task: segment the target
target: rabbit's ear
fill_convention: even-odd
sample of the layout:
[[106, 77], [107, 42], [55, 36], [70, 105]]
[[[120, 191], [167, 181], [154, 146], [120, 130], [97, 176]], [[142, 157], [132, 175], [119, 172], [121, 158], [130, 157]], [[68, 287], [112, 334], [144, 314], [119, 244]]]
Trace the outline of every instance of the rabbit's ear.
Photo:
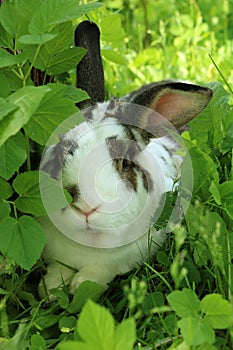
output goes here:
[[104, 83], [104, 75], [101, 57], [100, 52], [100, 32], [98, 26], [94, 23], [89, 21], [85, 21], [80, 23], [77, 27], [75, 31], [75, 45], [88, 49], [86, 54], [81, 61], [77, 66], [76, 71], [76, 86], [86, 91], [90, 97], [90, 100], [86, 100], [78, 104], [78, 108], [85, 108], [98, 102], [103, 102], [105, 98]]
[[[148, 107], [159, 113], [175, 126], [176, 129], [180, 128], [191, 120], [201, 112], [207, 105], [213, 94], [211, 89], [186, 83], [165, 81], [160, 83], [153, 83], [143, 87], [129, 95], [128, 96], [127, 101], [133, 103]], [[148, 130], [152, 130], [157, 126], [156, 122], [153, 118], [149, 118], [145, 115], [142, 119], [142, 126]]]

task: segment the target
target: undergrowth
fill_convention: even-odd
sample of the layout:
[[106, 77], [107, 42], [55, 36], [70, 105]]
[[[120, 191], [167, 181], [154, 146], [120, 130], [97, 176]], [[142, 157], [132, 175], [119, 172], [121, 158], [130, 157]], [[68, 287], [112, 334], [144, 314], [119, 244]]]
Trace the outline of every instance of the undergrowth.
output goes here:
[[[233, 136], [232, 83], [233, 79], [232, 58], [233, 33], [232, 28], [232, 1], [200, 1], [181, 2], [177, 0], [167, 2], [115, 0], [92, 3], [78, 6], [75, 0], [52, 0], [45, 1], [19, 0], [6, 0], [0, 7], [0, 228], [0, 348], [6, 350], [32, 350], [117, 349], [121, 350], [140, 349], [212, 350], [233, 348], [233, 311], [232, 307], [233, 283]], [[66, 291], [54, 290], [57, 300], [49, 303], [38, 298], [37, 284], [47, 268], [40, 257], [44, 244], [44, 233], [32, 216], [43, 215], [44, 210], [40, 197], [38, 182], [38, 166], [42, 149], [53, 130], [66, 118], [76, 111], [75, 103], [87, 98], [85, 92], [74, 88], [75, 66], [83, 57], [84, 50], [72, 47], [74, 26], [83, 19], [86, 13], [101, 28], [101, 43], [105, 72], [107, 97], [122, 95], [146, 83], [168, 78], [186, 80], [207, 85], [214, 90], [214, 97], [203, 113], [190, 123], [189, 131], [185, 131], [182, 136], [192, 161], [194, 177], [192, 201], [181, 225], [168, 235], [165, 244], [155, 257], [127, 275], [116, 277], [104, 294], [101, 287], [91, 282], [84, 282], [72, 298]], [[56, 192], [56, 184], [51, 181], [51, 186]]]

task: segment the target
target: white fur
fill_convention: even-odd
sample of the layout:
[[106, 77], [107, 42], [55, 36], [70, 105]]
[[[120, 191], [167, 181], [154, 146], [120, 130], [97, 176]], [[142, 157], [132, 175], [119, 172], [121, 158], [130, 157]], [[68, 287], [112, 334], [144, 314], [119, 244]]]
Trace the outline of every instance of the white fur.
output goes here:
[[[138, 188], [137, 192], [130, 190], [115, 169], [106, 144], [106, 138], [116, 136], [120, 139], [125, 139], [124, 128], [113, 118], [107, 118], [101, 121], [108, 105], [104, 103], [99, 105], [94, 112], [94, 122], [85, 122], [71, 130], [65, 135], [65, 139], [72, 139], [78, 143], [78, 147], [72, 156], [68, 154], [63, 171], [63, 185], [78, 184], [82, 196], [72, 205], [85, 211], [95, 209], [93, 213], [88, 216], [88, 224], [86, 216], [79, 211], [70, 206], [49, 216], [56, 227], [51, 222], [48, 217], [38, 219], [45, 231], [47, 243], [43, 255], [49, 262], [48, 272], [45, 278], [45, 285], [47, 290], [60, 286], [64, 282], [69, 284], [70, 292], [74, 293], [82, 281], [87, 280], [98, 282], [105, 287], [116, 275], [126, 273], [148, 257], [149, 249], [152, 255], [164, 239], [163, 233], [154, 229], [154, 224], [162, 209], [161, 199], [164, 193], [168, 191], [172, 191], [174, 182], [177, 176], [177, 168], [174, 160], [169, 153], [162, 145], [166, 144], [167, 149], [174, 149], [174, 144], [167, 136], [151, 141], [149, 145], [141, 151], [137, 158], [137, 162], [153, 177], [154, 190], [148, 193], [143, 184], [142, 178], [138, 175]], [[44, 289], [41, 283], [40, 292], [44, 296]], [[77, 269], [77, 273], [66, 267], [68, 266]]]

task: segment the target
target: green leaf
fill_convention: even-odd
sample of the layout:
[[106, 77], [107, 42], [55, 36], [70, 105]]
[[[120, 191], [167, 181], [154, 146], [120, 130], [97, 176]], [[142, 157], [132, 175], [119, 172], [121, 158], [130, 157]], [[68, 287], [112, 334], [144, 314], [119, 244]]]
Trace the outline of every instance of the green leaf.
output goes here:
[[114, 337], [115, 350], [128, 350], [133, 349], [133, 346], [136, 340], [136, 327], [134, 319], [130, 318], [123, 321], [116, 327]]
[[218, 186], [219, 193], [221, 197], [221, 200], [222, 204], [230, 218], [233, 220], [233, 203], [232, 199], [233, 187], [233, 181], [226, 181]]
[[72, 202], [72, 198], [68, 192], [60, 186], [58, 182], [50, 177], [50, 175], [42, 171], [40, 171], [39, 176], [39, 182], [41, 198], [42, 198], [44, 207], [46, 211], [47, 214], [52, 213], [57, 211], [65, 207], [70, 203]]
[[30, 171], [32, 172], [27, 172], [19, 174], [16, 178], [13, 183], [13, 187], [20, 196], [15, 201], [16, 208], [22, 212], [40, 216], [41, 215], [46, 215], [46, 212], [44, 208], [40, 194], [39, 183], [39, 171]]
[[48, 314], [48, 311], [44, 311], [46, 312], [42, 312], [37, 316], [39, 317], [34, 320], [34, 324], [38, 329], [43, 330], [50, 327], [54, 325], [60, 320], [61, 316], [61, 315]]
[[81, 350], [90, 350], [94, 349], [92, 348], [87, 344], [79, 342], [72, 341], [68, 341], [64, 343], [61, 343], [58, 347], [59, 350], [78, 350], [76, 349]]
[[[57, 25], [50, 33], [56, 35], [55, 39], [51, 40], [46, 43], [41, 47], [34, 64], [35, 67], [43, 71], [48, 67], [53, 56], [69, 48], [73, 45], [73, 29], [72, 22], [68, 22]], [[26, 46], [26, 50], [29, 60], [33, 60], [36, 54], [37, 46], [31, 46]]]
[[[51, 178], [47, 173], [35, 171], [28, 172], [22, 173], [17, 176], [13, 183], [13, 187], [19, 195], [15, 202], [17, 209], [25, 213], [34, 214], [32, 215], [41, 216], [46, 215], [47, 211], [52, 212], [56, 211], [68, 205], [71, 200], [70, 195], [59, 186], [58, 182]], [[44, 201], [46, 205], [46, 210], [44, 206], [43, 201]]]
[[4, 180], [5, 179], [0, 178], [0, 199], [7, 199], [11, 196], [13, 192], [11, 187], [9, 183]]
[[1, 48], [0, 49], [0, 68], [2, 68], [9, 67], [14, 65], [23, 63], [26, 59], [27, 58], [25, 53], [17, 54], [18, 55], [13, 55], [9, 53], [5, 50]]
[[34, 14], [31, 19], [29, 26], [29, 32], [32, 34], [43, 34], [49, 31], [53, 26], [57, 24], [62, 23], [73, 20], [81, 16], [98, 7], [103, 5], [99, 3], [95, 3], [84, 5], [77, 5], [77, 0], [49, 0], [51, 1], [44, 2]]
[[32, 334], [31, 340], [31, 344], [29, 348], [29, 350], [45, 350], [46, 348], [46, 344], [45, 340], [42, 336], [38, 334], [34, 334], [33, 336]]
[[17, 109], [18, 107], [14, 104], [9, 102], [8, 103], [6, 99], [2, 98], [0, 98], [0, 121], [5, 116], [11, 112]]
[[25, 161], [27, 156], [26, 152], [26, 148], [24, 136], [20, 133], [19, 133], [14, 136], [10, 137], [0, 148], [0, 162], [1, 166], [0, 171], [0, 176], [7, 180], [15, 173], [24, 162]]
[[[10, 95], [11, 92], [10, 83], [8, 79], [5, 71], [1, 70], [0, 71], [0, 79], [1, 83], [0, 96], [4, 98], [5, 98]], [[12, 103], [11, 106], [12, 106], [9, 111], [5, 114], [4, 110], [5, 110], [4, 104], [8, 101], [3, 101], [1, 98], [0, 116], [1, 114], [0, 120], [1, 120], [3, 116], [4, 116], [10, 112], [17, 108], [17, 106], [15, 106]], [[12, 107], [14, 106], [14, 108]]]
[[16, 1], [5, 1], [0, 8], [0, 21], [5, 30], [9, 33], [16, 38], [28, 33], [28, 26], [33, 14], [35, 14], [38, 8], [43, 1], [43, 0], [32, 1], [30, 0], [20, 0]]
[[114, 349], [114, 321], [113, 317], [108, 310], [101, 306], [96, 304], [90, 300], [85, 304], [85, 305], [79, 317], [78, 322], [77, 329], [78, 333], [84, 342], [91, 345], [93, 349], [100, 349], [105, 350]]
[[198, 318], [189, 316], [189, 317], [182, 318], [179, 322], [178, 320], [178, 325], [181, 329], [181, 332], [184, 338], [186, 344], [190, 346], [196, 346], [200, 345], [204, 343], [211, 344], [213, 344], [215, 340], [215, 335], [213, 329], [207, 324]]
[[223, 115], [223, 122], [224, 132], [224, 136], [221, 143], [221, 151], [224, 153], [231, 151], [233, 142], [233, 132], [232, 134], [233, 126], [233, 110], [231, 109], [230, 109], [226, 111], [225, 112]]
[[[114, 15], [109, 15], [104, 17], [101, 22], [101, 30], [102, 36], [101, 34], [101, 39], [107, 42], [112, 42], [117, 41], [117, 42], [121, 41], [125, 39], [125, 33], [122, 27], [121, 20], [121, 18], [119, 14], [112, 14]], [[111, 29], [114, 28], [114, 30]]]
[[79, 88], [73, 87], [75, 86], [68, 85], [66, 89], [64, 91], [64, 97], [65, 97], [76, 103], [77, 103], [90, 98], [86, 91], [83, 90]]
[[0, 224], [0, 251], [4, 254], [11, 258], [21, 267], [27, 270], [31, 268], [39, 257], [43, 249], [45, 242], [44, 232], [39, 224], [32, 218], [28, 216], [21, 216], [18, 220], [10, 217], [3, 220]]
[[210, 185], [210, 186], [209, 190], [213, 197], [215, 201], [218, 205], [221, 205], [221, 197], [218, 186], [215, 181], [212, 181]]
[[[5, 30], [1, 23], [0, 24], [0, 47], [5, 48], [15, 49], [14, 48], [13, 37]], [[0, 12], [1, 14], [1, 9]]]
[[171, 307], [176, 313], [179, 317], [196, 316], [200, 309], [200, 301], [194, 291], [190, 290], [190, 289], [185, 288], [181, 291], [175, 291], [171, 293], [167, 296], [167, 299]]
[[127, 59], [123, 56], [117, 52], [111, 49], [104, 49], [100, 51], [102, 52], [101, 53], [104, 58], [109, 61], [114, 62], [118, 64], [125, 65], [127, 64]]
[[205, 198], [209, 196], [209, 188], [212, 180], [214, 180], [218, 183], [219, 179], [219, 175], [217, 169], [216, 170], [216, 165], [213, 160], [209, 157], [207, 153], [203, 152], [200, 148], [196, 147], [194, 147], [189, 150], [189, 155], [191, 158], [193, 169], [194, 188], [193, 189], [194, 193], [200, 191], [200, 192]]
[[74, 102], [64, 96], [67, 86], [57, 83], [55, 84], [47, 84], [50, 90], [44, 97], [39, 106], [28, 123], [25, 127], [26, 132], [33, 140], [42, 145], [45, 145], [49, 138], [52, 134], [55, 129], [68, 117], [77, 112], [77, 108], [75, 107]]
[[233, 324], [233, 310], [232, 305], [219, 294], [207, 294], [201, 301], [200, 307], [202, 312], [205, 313], [204, 321], [210, 325], [212, 327], [216, 329], [224, 329], [232, 326]]
[[66, 292], [60, 289], [56, 288], [51, 290], [50, 290], [53, 295], [55, 296], [60, 307], [64, 309], [67, 309], [69, 305], [69, 298]]
[[0, 146], [11, 136], [17, 133], [29, 120], [40, 104], [43, 97], [49, 90], [49, 88], [45, 86], [39, 87], [29, 86], [22, 88], [10, 96], [8, 99], [9, 102], [14, 104], [20, 108], [10, 113], [1, 120], [0, 121]]
[[48, 33], [44, 34], [40, 34], [28, 35], [21, 36], [18, 40], [20, 43], [30, 45], [42, 45], [49, 41], [53, 40], [57, 35], [52, 33]]
[[89, 298], [90, 299], [94, 301], [97, 301], [102, 293], [103, 293], [104, 289], [103, 287], [94, 282], [88, 281], [84, 281], [79, 287], [76, 292], [68, 308], [68, 312], [72, 313], [76, 313], [80, 311], [83, 307]]
[[83, 48], [79, 47], [73, 47], [68, 49], [56, 54], [56, 55], [52, 56], [48, 66], [46, 69], [46, 73], [50, 75], [54, 75], [69, 71], [69, 70], [74, 68], [81, 60], [87, 51]]
[[227, 92], [223, 88], [222, 84], [215, 82], [208, 85], [208, 86], [215, 91], [213, 97], [208, 105], [201, 114], [190, 123], [190, 134], [192, 139], [196, 139], [200, 148], [210, 153], [213, 147], [213, 145], [217, 146], [222, 139], [223, 135], [222, 130], [223, 130], [222, 123], [222, 118], [219, 117], [225, 115], [229, 99]]
[[64, 333], [68, 333], [74, 330], [76, 326], [77, 321], [75, 317], [73, 316], [67, 316], [69, 317], [64, 317], [59, 320], [59, 329]]
[[4, 220], [7, 217], [9, 217], [10, 211], [10, 207], [9, 203], [1, 199], [0, 200], [0, 221]]

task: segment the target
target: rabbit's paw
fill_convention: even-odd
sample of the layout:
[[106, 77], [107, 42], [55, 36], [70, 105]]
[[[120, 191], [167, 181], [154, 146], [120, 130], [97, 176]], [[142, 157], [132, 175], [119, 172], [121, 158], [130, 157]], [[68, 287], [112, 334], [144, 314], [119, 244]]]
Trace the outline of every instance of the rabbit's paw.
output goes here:
[[62, 288], [64, 285], [69, 283], [69, 281], [74, 274], [72, 270], [57, 263], [53, 263], [48, 266], [47, 274], [41, 279], [38, 289], [41, 299], [47, 298], [48, 296], [50, 301], [56, 299], [53, 295], [49, 294], [50, 290], [60, 288]]
[[69, 290], [71, 294], [75, 294], [76, 291], [82, 282], [87, 281], [91, 281], [99, 284], [105, 288], [103, 289], [107, 289], [108, 285], [109, 282], [115, 277], [117, 273], [113, 273], [111, 270], [107, 270], [102, 267], [97, 268], [95, 267], [91, 267], [93, 268], [88, 268], [82, 269], [77, 273], [74, 276], [70, 284], [69, 289]]

